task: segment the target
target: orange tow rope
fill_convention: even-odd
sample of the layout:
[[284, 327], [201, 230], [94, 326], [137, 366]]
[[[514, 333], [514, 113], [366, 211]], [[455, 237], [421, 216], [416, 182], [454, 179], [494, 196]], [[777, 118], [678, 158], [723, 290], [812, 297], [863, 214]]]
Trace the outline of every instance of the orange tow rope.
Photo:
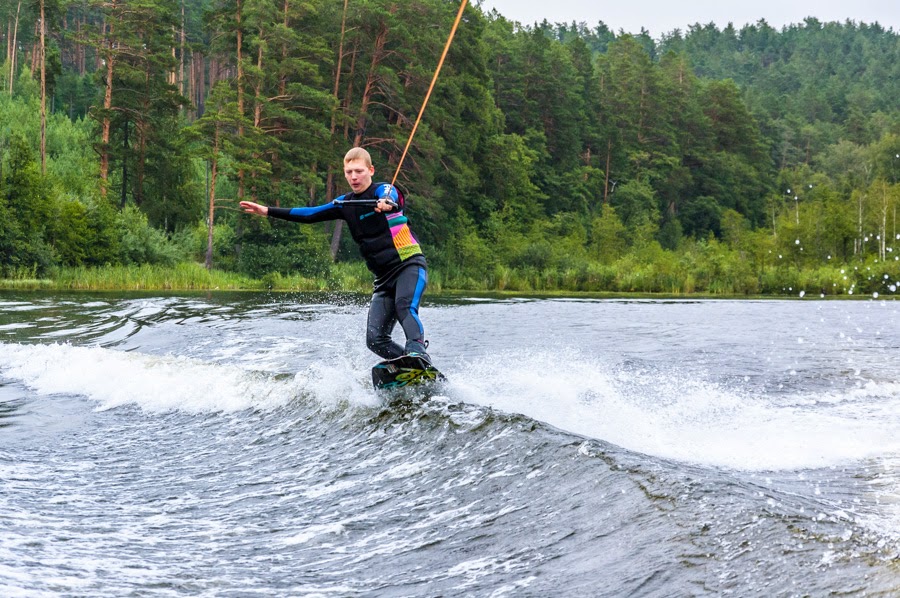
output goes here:
[[450, 34], [445, 45], [444, 49], [428, 90], [403, 152], [392, 180], [391, 185], [395, 183], [416, 131], [426, 107], [431, 94], [434, 87], [443, 64], [452, 42], [454, 36], [462, 17], [465, 8], [467, 4], [467, 0], [463, 0], [461, 4]]

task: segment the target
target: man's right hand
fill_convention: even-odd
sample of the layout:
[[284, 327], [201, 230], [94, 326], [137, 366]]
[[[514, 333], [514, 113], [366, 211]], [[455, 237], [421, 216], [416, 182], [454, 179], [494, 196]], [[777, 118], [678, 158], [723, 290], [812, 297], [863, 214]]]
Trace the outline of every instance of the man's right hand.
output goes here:
[[257, 214], [263, 216], [267, 216], [268, 212], [268, 207], [253, 202], [245, 201], [241, 201], [239, 204], [245, 213]]

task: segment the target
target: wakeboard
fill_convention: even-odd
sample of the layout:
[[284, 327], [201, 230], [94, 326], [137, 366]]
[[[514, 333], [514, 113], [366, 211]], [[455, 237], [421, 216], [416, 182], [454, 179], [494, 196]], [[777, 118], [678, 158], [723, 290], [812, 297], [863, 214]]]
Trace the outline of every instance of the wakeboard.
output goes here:
[[378, 363], [372, 369], [372, 379], [376, 390], [387, 389], [397, 389], [425, 385], [431, 385], [447, 381], [446, 377], [429, 362], [420, 356], [410, 355], [405, 355]]

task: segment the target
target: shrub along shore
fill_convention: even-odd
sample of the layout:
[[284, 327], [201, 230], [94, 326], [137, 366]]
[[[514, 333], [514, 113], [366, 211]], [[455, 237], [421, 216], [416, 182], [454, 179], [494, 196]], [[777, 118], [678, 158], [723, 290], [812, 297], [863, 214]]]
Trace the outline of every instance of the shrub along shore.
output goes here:
[[[654, 263], [639, 263], [629, 256], [609, 265], [588, 263], [566, 268], [547, 268], [495, 266], [491, 271], [478, 275], [464, 269], [432, 269], [429, 273], [429, 292], [490, 292], [570, 294], [589, 293], [618, 295], [641, 294], [668, 296], [759, 297], [895, 297], [900, 279], [900, 266], [897, 262], [865, 263], [854, 266], [832, 265], [803, 270], [788, 264], [754, 270], [742, 259], [730, 264], [721, 261], [693, 260], [673, 255]], [[322, 276], [286, 275], [275, 273], [257, 279], [218, 269], [208, 270], [199, 263], [182, 263], [172, 266], [146, 265], [58, 268], [47, 278], [37, 278], [26, 272], [12, 278], [0, 279], [0, 290], [90, 291], [196, 291], [200, 290], [299, 291], [328, 291], [367, 292], [371, 291], [372, 277], [361, 262], [333, 263]]]

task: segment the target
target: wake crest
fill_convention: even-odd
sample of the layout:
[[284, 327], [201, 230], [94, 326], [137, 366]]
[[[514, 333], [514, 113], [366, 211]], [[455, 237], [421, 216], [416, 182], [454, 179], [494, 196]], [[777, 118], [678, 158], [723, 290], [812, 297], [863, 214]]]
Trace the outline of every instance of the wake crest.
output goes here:
[[[820, 398], [756, 395], [749, 391], [706, 380], [694, 373], [618, 367], [575, 353], [522, 351], [512, 354], [489, 356], [471, 364], [461, 361], [447, 365], [449, 400], [524, 416], [574, 434], [615, 444], [628, 450], [666, 459], [743, 470], [790, 470], [826, 467], [867, 459], [900, 456], [900, 386], [888, 381]], [[318, 361], [293, 374], [254, 371], [231, 363], [213, 363], [172, 355], [158, 356], [63, 344], [38, 345], [0, 344], [0, 377], [17, 381], [41, 395], [67, 394], [85, 396], [103, 410], [133, 404], [148, 412], [182, 411], [192, 413], [237, 412], [243, 410], [274, 410], [301, 398], [326, 409], [379, 407], [381, 400], [371, 389], [368, 366], [345, 357], [333, 362]]]

